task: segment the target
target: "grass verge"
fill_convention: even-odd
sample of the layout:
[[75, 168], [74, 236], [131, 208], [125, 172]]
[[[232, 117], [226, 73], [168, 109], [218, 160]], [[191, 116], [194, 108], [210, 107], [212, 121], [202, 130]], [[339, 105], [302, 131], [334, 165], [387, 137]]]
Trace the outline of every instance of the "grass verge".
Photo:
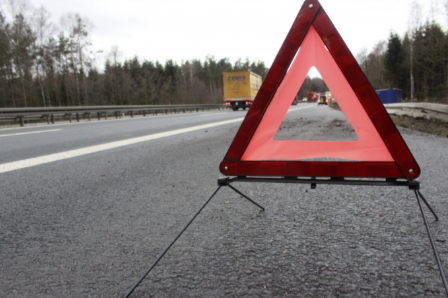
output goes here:
[[407, 116], [402, 116], [390, 115], [395, 125], [419, 131], [436, 135], [444, 137], [448, 137], [448, 123], [437, 119], [414, 118]]
[[[419, 131], [436, 135], [444, 137], [448, 137], [448, 123], [437, 119], [413, 118], [414, 117], [404, 116], [390, 115], [391, 119], [392, 119], [396, 126], [399, 126]], [[331, 103], [329, 107], [336, 110], [341, 111], [341, 110], [337, 103]]]

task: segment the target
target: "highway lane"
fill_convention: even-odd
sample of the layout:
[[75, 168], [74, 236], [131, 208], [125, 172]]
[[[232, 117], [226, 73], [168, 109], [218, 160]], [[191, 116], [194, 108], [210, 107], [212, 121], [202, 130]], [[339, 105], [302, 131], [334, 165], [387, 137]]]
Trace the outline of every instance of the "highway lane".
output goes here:
[[[413, 194], [402, 188], [319, 186], [313, 191], [306, 185], [239, 184], [235, 186], [267, 208], [263, 213], [228, 189], [222, 190], [162, 261], [137, 290], [134, 297], [240, 297], [319, 296], [443, 296], [444, 292]], [[216, 178], [222, 176], [217, 169], [241, 122], [223, 125], [98, 152], [0, 174], [0, 297], [120, 297], [140, 276], [216, 188]], [[422, 169], [422, 192], [442, 219], [436, 223], [429, 219], [444, 264], [448, 264], [448, 223], [446, 171], [448, 164], [446, 153], [448, 139], [403, 129], [402, 133]], [[288, 121], [300, 123], [314, 115], [320, 118], [335, 112], [324, 105], [288, 113]], [[308, 128], [309, 135], [333, 137], [334, 131], [314, 125]], [[245, 114], [240, 112], [233, 115], [209, 115], [212, 123]], [[135, 137], [120, 135], [105, 139], [106, 143]], [[139, 136], [168, 131], [161, 127], [159, 131], [145, 131]], [[288, 136], [301, 127], [288, 126]], [[101, 143], [91, 141], [82, 144], [97, 145]], [[48, 126], [48, 129], [59, 129], [64, 126]], [[27, 135], [45, 137], [46, 133]], [[106, 126], [104, 132], [114, 134]], [[7, 137], [1, 137], [2, 147]], [[17, 129], [15, 133], [30, 131]]]
[[[0, 139], [4, 141], [0, 149], [0, 169], [0, 173], [21, 168], [78, 156], [160, 138], [189, 132], [218, 125], [227, 125], [234, 122], [241, 122], [247, 112], [226, 112], [215, 112], [171, 115], [135, 118], [103, 122], [86, 122], [69, 125], [56, 125], [60, 128], [52, 129], [39, 129], [7, 130], [0, 134]], [[294, 107], [289, 110], [294, 111], [307, 108], [313, 105]]]
[[8, 162], [60, 152], [117, 141], [163, 132], [189, 127], [238, 118], [244, 117], [245, 112], [230, 112], [218, 112], [191, 113], [128, 118], [66, 124], [59, 124], [48, 126], [27, 127], [16, 129], [4, 129], [0, 130], [0, 142], [3, 144], [0, 147], [0, 163]]

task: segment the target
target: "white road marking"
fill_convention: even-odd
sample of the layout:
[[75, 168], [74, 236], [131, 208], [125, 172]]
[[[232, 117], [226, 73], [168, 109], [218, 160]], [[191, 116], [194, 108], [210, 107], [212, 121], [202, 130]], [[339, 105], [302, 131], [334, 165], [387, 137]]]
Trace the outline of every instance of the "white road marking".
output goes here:
[[22, 160], [8, 163], [0, 164], [0, 173], [4, 173], [16, 170], [30, 167], [52, 162], [71, 158], [115, 148], [162, 138], [209, 128], [241, 121], [245, 118], [243, 117], [240, 118], [224, 121], [181, 129], [140, 137], [98, 145], [48, 155], [39, 157]]
[[223, 112], [221, 113], [217, 113], [207, 114], [203, 114], [199, 116], [208, 116], [217, 115], [221, 115], [226, 114], [231, 112]]
[[313, 107], [317, 105], [307, 105], [305, 106], [296, 108], [288, 110], [288, 111], [287, 113], [303, 109]]
[[61, 129], [54, 129], [52, 130], [37, 131], [29, 132], [19, 133], [3, 135], [0, 135], [0, 137], [4, 137], [20, 135], [32, 134], [39, 133], [51, 132], [63, 130]]
[[[149, 135], [147, 136], [135, 138], [119, 141], [78, 149], [68, 151], [39, 157], [22, 160], [3, 164], [0, 164], [0, 173], [3, 173], [39, 165], [52, 162], [71, 158], [107, 150], [138, 143], [176, 135], [194, 131], [213, 127], [232, 123], [242, 121], [245, 117], [241, 117], [235, 119], [187, 128]], [[307, 105], [307, 106], [291, 109], [287, 112], [295, 111], [315, 106], [316, 105]], [[47, 132], [51, 130], [39, 131], [40, 132]]]

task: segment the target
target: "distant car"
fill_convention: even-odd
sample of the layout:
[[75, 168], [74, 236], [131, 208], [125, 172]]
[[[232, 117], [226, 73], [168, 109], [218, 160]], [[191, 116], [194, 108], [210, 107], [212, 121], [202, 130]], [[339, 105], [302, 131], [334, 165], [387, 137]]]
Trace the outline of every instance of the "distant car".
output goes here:
[[307, 101], [307, 97], [304, 97], [302, 101], [305, 102]]
[[297, 103], [298, 103], [296, 99], [294, 99], [291, 105], [297, 105]]
[[328, 101], [325, 95], [321, 96], [320, 97], [318, 100], [318, 105], [323, 104], [324, 104], [328, 105]]

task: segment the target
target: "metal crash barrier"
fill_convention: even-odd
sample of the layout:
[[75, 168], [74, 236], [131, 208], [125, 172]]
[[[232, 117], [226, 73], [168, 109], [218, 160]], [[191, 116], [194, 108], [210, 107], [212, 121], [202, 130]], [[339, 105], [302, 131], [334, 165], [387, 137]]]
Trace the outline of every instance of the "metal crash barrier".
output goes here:
[[49, 124], [53, 124], [57, 121], [68, 121], [71, 123], [75, 118], [77, 122], [84, 120], [91, 121], [91, 117], [95, 117], [99, 120], [103, 119], [107, 121], [107, 117], [114, 117], [117, 119], [127, 115], [132, 118], [136, 115], [141, 115], [144, 117], [148, 115], [169, 114], [190, 113], [194, 112], [218, 110], [229, 110], [231, 107], [218, 104], [203, 104], [201, 105], [153, 105], [131, 106], [88, 106], [66, 107], [30, 108], [4, 108], [0, 109], [0, 122], [16, 123], [23, 127], [28, 121], [45, 121]]

